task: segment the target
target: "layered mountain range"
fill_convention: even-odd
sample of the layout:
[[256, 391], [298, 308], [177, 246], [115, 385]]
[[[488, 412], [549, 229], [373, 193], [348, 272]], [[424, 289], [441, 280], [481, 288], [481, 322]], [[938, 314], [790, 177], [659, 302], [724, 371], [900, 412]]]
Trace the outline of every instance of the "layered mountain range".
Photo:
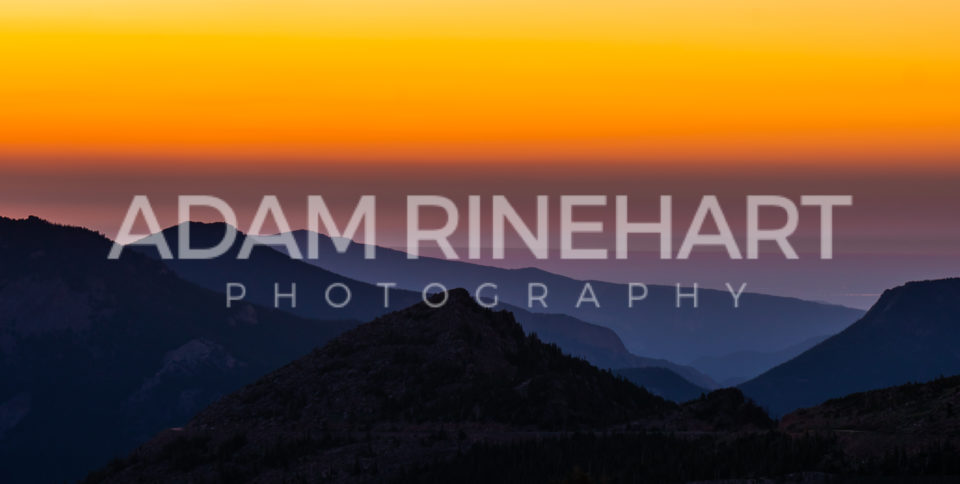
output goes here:
[[[275, 284], [279, 285], [282, 292], [289, 292], [295, 283], [298, 296], [296, 307], [292, 307], [288, 300], [282, 298], [280, 308], [304, 318], [367, 320], [420, 301], [422, 288], [416, 291], [399, 288], [390, 289], [388, 305], [384, 308], [384, 289], [370, 282], [353, 279], [299, 260], [295, 260], [268, 247], [256, 247], [245, 260], [237, 257], [247, 235], [238, 232], [236, 240], [223, 256], [206, 260], [174, 258], [162, 261], [182, 278], [214, 291], [225, 292], [227, 282], [243, 283], [249, 301], [271, 307], [275, 304]], [[495, 307], [513, 312], [527, 332], [535, 333], [545, 341], [557, 344], [569, 353], [586, 359], [603, 368], [632, 368], [655, 367], [667, 368], [700, 387], [714, 389], [719, 386], [714, 380], [694, 368], [662, 359], [635, 355], [628, 350], [616, 332], [605, 326], [586, 322], [567, 314], [533, 312], [501, 300]], [[224, 238], [225, 224], [206, 224], [193, 222], [190, 226], [190, 239], [193, 247], [211, 247]], [[341, 308], [331, 307], [324, 298], [325, 290], [334, 283], [346, 284], [352, 294], [351, 303]], [[165, 230], [162, 235], [176, 257], [179, 225]], [[154, 247], [130, 247], [135, 251], [156, 258], [160, 255]]]
[[[914, 455], [935, 461], [954, 445], [934, 432], [906, 432], [952, 418], [954, 379], [829, 402], [813, 409], [793, 411], [847, 394], [959, 374], [960, 279], [910, 283], [890, 290], [855, 324], [806, 350], [793, 346], [776, 353], [803, 352], [735, 389], [712, 391], [718, 384], [693, 368], [632, 354], [613, 329], [566, 314], [534, 312], [509, 304], [502, 289], [500, 305], [483, 309], [464, 290], [451, 291], [449, 304], [437, 309], [424, 306], [419, 291], [393, 289], [389, 307], [383, 308], [383, 288], [290, 258], [268, 247], [255, 248], [251, 259], [161, 260], [148, 249], [127, 247], [119, 261], [105, 258], [113, 242], [89, 230], [51, 224], [36, 218], [13, 220], [0, 217], [0, 373], [0, 461], [6, 482], [45, 482], [75, 479], [167, 427], [180, 427], [205, 408], [184, 430], [165, 431], [129, 457], [92, 476], [93, 480], [208, 478], [219, 481], [253, 477], [267, 481], [327, 477], [350, 481], [386, 474], [399, 481], [430, 482], [506, 480], [524, 467], [510, 457], [518, 451], [541, 463], [563, 461], [564, 466], [531, 470], [531, 481], [577, 479], [579, 468], [604, 469], [627, 480], [637, 475], [663, 480], [777, 475], [812, 470], [823, 473], [877, 472], [879, 465], [898, 467], [877, 452], [909, 454], [903, 469], [916, 472]], [[350, 285], [356, 304], [338, 310], [323, 304], [323, 289], [334, 281]], [[274, 308], [273, 282], [299, 285], [298, 307]], [[219, 224], [193, 224], [194, 246], [213, 245], [225, 227]], [[225, 282], [244, 282], [249, 297], [225, 307]], [[542, 280], [573, 288], [583, 283], [537, 271]], [[775, 425], [760, 408], [785, 416], [776, 435], [764, 437]], [[741, 370], [737, 358], [718, 357], [729, 363], [724, 371]], [[450, 261], [466, 276], [478, 266]], [[692, 332], [692, 341], [713, 337], [714, 331]], [[699, 455], [703, 467], [693, 466], [682, 455]], [[175, 227], [162, 234], [173, 244], [178, 234]], [[420, 270], [411, 264], [397, 278]], [[797, 308], [791, 301], [777, 311]]]
[[[459, 261], [424, 257], [409, 259], [407, 253], [376, 246], [376, 259], [365, 259], [366, 246], [352, 243], [340, 254], [331, 239], [321, 234], [298, 231], [293, 233], [303, 254], [307, 254], [307, 240], [312, 234], [318, 237], [318, 258], [304, 260], [342, 275], [367, 282], [393, 281], [400, 287], [418, 291], [431, 282], [439, 282], [449, 287], [475, 288], [486, 282], [497, 283], [499, 298], [506, 303], [536, 312], [562, 313], [613, 329], [622, 339], [629, 350], [637, 354], [689, 364], [700, 358], [719, 357], [742, 351], [768, 352], [797, 345], [812, 338], [835, 334], [848, 326], [864, 313], [860, 310], [791, 298], [752, 293], [748, 285], [739, 302], [739, 307], [734, 307], [732, 295], [727, 291], [699, 288], [698, 308], [687, 299], [677, 308], [677, 287], [649, 284], [647, 297], [630, 308], [627, 301], [629, 290], [628, 285], [600, 281], [582, 281], [533, 268], [503, 269]], [[542, 283], [549, 288], [547, 309], [537, 305], [527, 308], [527, 285], [532, 282]], [[576, 307], [585, 282], [590, 282], [600, 304], [599, 308], [589, 303]], [[717, 380], [729, 378], [727, 373], [711, 374], [709, 366], [697, 368]], [[751, 374], [735, 375], [749, 378], [770, 367], [750, 367]], [[688, 293], [694, 281], [679, 281]], [[641, 270], [636, 281], [646, 283]], [[739, 282], [731, 280], [732, 287], [739, 288]]]
[[[254, 297], [257, 278], [290, 277], [306, 291], [337, 281], [351, 280], [288, 258], [267, 248], [257, 249], [248, 264], [175, 265], [126, 249], [119, 260], [107, 260], [112, 242], [100, 234], [85, 229], [51, 224], [37, 218], [17, 220], [0, 217], [0, 373], [0, 458], [5, 478], [17, 482], [46, 482], [73, 478], [114, 456], [123, 454], [161, 428], [178, 425], [217, 398], [313, 349], [358, 323], [367, 313], [379, 315], [387, 311], [375, 304], [358, 305], [355, 313], [326, 312], [308, 302], [318, 298], [305, 292], [298, 312], [272, 310], [272, 294]], [[717, 385], [694, 369], [630, 354], [612, 330], [562, 315], [535, 314], [512, 308], [524, 319], [525, 329], [605, 368], [665, 366], [708, 389]], [[250, 298], [226, 308], [222, 284], [233, 277], [249, 283]], [[408, 303], [421, 295], [397, 290], [393, 300]], [[365, 285], [373, 291], [381, 302], [381, 288]], [[355, 289], [362, 295], [365, 286], [358, 282]]]

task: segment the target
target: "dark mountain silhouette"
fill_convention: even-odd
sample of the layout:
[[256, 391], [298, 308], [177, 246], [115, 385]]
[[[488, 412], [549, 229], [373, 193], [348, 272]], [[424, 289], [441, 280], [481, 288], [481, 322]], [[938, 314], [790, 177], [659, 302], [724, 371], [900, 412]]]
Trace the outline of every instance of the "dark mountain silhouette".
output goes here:
[[523, 330], [510, 313], [481, 308], [465, 290], [453, 290], [446, 305], [435, 310], [422, 303], [382, 317], [347, 332], [321, 348], [208, 407], [183, 428], [162, 433], [129, 456], [90, 476], [89, 482], [169, 482], [324, 480], [328, 482], [386, 480], [421, 464], [454, 457], [477, 442], [524, 440], [573, 432], [591, 432], [621, 425], [705, 432], [772, 429], [773, 421], [735, 389], [718, 391], [680, 407], [579, 359], [565, 355], [554, 345], [546, 344]]
[[[383, 307], [383, 288], [369, 283], [358, 281], [289, 257], [267, 247], [255, 248], [248, 259], [239, 261], [236, 257], [246, 235], [238, 231], [236, 242], [224, 256], [209, 260], [163, 260], [165, 264], [183, 278], [214, 291], [223, 292], [227, 281], [244, 283], [247, 290], [247, 301], [271, 307], [274, 303], [274, 283], [279, 283], [283, 291], [289, 291], [290, 283], [296, 283], [298, 292], [297, 307], [292, 309], [286, 301], [281, 301], [280, 308], [302, 317], [368, 320], [396, 309], [414, 304], [422, 299], [422, 292], [399, 289], [390, 290], [390, 308]], [[545, 341], [557, 344], [568, 353], [585, 358], [603, 368], [638, 367], [666, 367], [698, 385], [710, 389], [719, 387], [713, 380], [691, 367], [679, 365], [666, 360], [641, 357], [630, 353], [615, 332], [604, 326], [587, 323], [567, 315], [530, 312], [508, 304], [499, 304], [497, 308], [512, 311], [528, 333], [533, 332]], [[226, 228], [222, 223], [209, 224], [192, 222], [190, 230], [192, 247], [211, 247], [223, 238]], [[337, 282], [347, 284], [353, 295], [352, 303], [342, 308], [333, 308], [326, 303], [323, 295], [328, 285]], [[163, 231], [163, 235], [176, 255], [179, 225]], [[153, 247], [128, 247], [155, 258], [159, 256]]]
[[645, 368], [626, 368], [615, 370], [614, 373], [625, 378], [629, 381], [648, 390], [653, 393], [675, 402], [687, 402], [709, 392], [707, 389], [697, 386], [669, 369], [658, 367], [647, 367]]
[[916, 381], [927, 381], [942, 375], [960, 374], [960, 278], [910, 283], [886, 291], [865, 316], [849, 328], [787, 362], [740, 386], [743, 391], [777, 415], [852, 393]]
[[339, 334], [353, 323], [309, 321], [285, 313], [245, 304], [224, 309], [222, 296], [181, 280], [163, 265], [133, 252], [117, 262], [106, 259], [112, 242], [98, 234], [84, 229], [54, 225], [36, 218], [17, 220], [0, 217], [0, 449], [0, 466], [3, 482], [54, 482], [76, 479], [116, 455], [122, 455], [160, 429], [181, 424], [212, 401]]
[[751, 379], [774, 367], [791, 359], [827, 339], [829, 334], [808, 339], [800, 343], [775, 351], [741, 351], [720, 356], [699, 358], [691, 363], [693, 367], [701, 369], [723, 386], [735, 386]]
[[[816, 336], [837, 333], [863, 315], [864, 311], [792, 298], [764, 295], [746, 292], [741, 298], [739, 308], [733, 308], [731, 295], [723, 290], [700, 289], [699, 308], [694, 309], [688, 300], [681, 309], [676, 308], [676, 287], [650, 285], [647, 300], [636, 302], [633, 309], [627, 307], [628, 286], [624, 284], [590, 281], [601, 304], [599, 309], [588, 303], [577, 309], [575, 305], [583, 289], [583, 282], [537, 269], [504, 269], [457, 261], [423, 257], [411, 261], [403, 252], [377, 246], [376, 260], [365, 259], [363, 244], [351, 244], [345, 254], [338, 254], [328, 237], [320, 235], [318, 259], [306, 261], [331, 271], [363, 281], [393, 281], [403, 288], [419, 290], [431, 282], [440, 282], [449, 287], [475, 288], [483, 282], [496, 282], [501, 301], [536, 312], [562, 313], [615, 330], [632, 353], [686, 363], [700, 357], [720, 355], [741, 351], [768, 351], [797, 344]], [[528, 282], [541, 282], [549, 287], [548, 308], [544, 309], [537, 304], [527, 309], [527, 286]], [[307, 254], [307, 231], [296, 231], [294, 235], [303, 254]], [[740, 282], [731, 281], [736, 289]]]
[[416, 466], [396, 482], [426, 483], [545, 482], [701, 482], [724, 483], [742, 482], [849, 483], [955, 483], [960, 472], [960, 421], [956, 414], [960, 399], [960, 376], [851, 395], [786, 415], [775, 432], [770, 430], [768, 417], [734, 389], [720, 390], [680, 406], [677, 416], [724, 415], [706, 431], [682, 433], [630, 432], [579, 433], [503, 442], [480, 442], [450, 459]]
[[587, 363], [563, 354], [559, 349], [526, 334], [510, 313], [487, 310], [476, 304], [465, 290], [453, 290], [446, 305], [438, 309], [428, 308], [424, 303], [378, 318], [344, 334], [304, 358], [277, 371], [199, 415], [194, 422], [203, 427], [238, 418], [230, 412], [271, 412], [276, 400], [303, 401], [304, 407], [296, 420], [369, 423], [383, 421], [479, 421], [552, 429], [606, 425], [669, 408], [664, 401]]
[[[895, 458], [919, 452], [941, 452], [954, 449], [947, 457], [957, 465], [955, 449], [960, 449], [960, 375], [922, 383], [913, 383], [890, 388], [858, 393], [827, 401], [815, 407], [798, 410], [783, 417], [780, 427], [783, 431], [796, 434], [816, 432], [836, 435], [848, 453], [862, 458], [877, 455], [888, 455]], [[926, 463], [933, 467], [937, 463]]]

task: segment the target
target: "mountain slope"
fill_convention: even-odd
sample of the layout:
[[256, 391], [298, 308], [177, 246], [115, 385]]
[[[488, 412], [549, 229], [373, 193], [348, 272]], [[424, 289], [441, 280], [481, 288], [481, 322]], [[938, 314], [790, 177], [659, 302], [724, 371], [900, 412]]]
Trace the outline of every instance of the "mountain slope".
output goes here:
[[827, 339], [830, 335], [825, 335], [812, 338], [791, 346], [775, 351], [741, 351], [719, 356], [698, 358], [690, 364], [694, 367], [700, 369], [725, 386], [734, 386], [749, 380], [778, 365], [790, 360]]
[[75, 479], [114, 456], [123, 454], [159, 429], [183, 423], [210, 402], [337, 335], [353, 324], [304, 320], [290, 315], [244, 303], [225, 310], [222, 297], [180, 279], [161, 264], [133, 253], [116, 262], [106, 259], [112, 242], [98, 234], [84, 229], [54, 225], [35, 218], [16, 220], [0, 217], [0, 376], [0, 462], [5, 482], [52, 482]]
[[743, 391], [777, 415], [851, 393], [897, 385], [913, 381], [926, 381], [942, 375], [960, 374], [960, 278], [933, 281], [914, 282], [886, 291], [865, 316], [849, 328], [789, 361], [740, 386]]
[[[453, 455], [471, 440], [509, 438], [512, 433], [593, 429], [674, 412], [678, 407], [583, 361], [564, 355], [555, 347], [526, 334], [509, 313], [480, 308], [465, 290], [453, 290], [446, 305], [436, 310], [421, 303], [350, 330], [321, 348], [208, 407], [183, 429], [166, 432], [143, 446], [129, 458], [92, 477], [94, 481], [127, 482], [137, 480], [200, 481], [227, 475], [240, 480], [279, 481], [298, 478], [359, 481], [396, 471], [416, 461]], [[353, 437], [361, 429], [367, 433], [360, 441]], [[448, 432], [456, 432], [460, 437], [448, 438]]]
[[[486, 282], [496, 283], [501, 301], [536, 312], [563, 313], [585, 321], [605, 326], [615, 330], [632, 353], [686, 363], [700, 357], [744, 351], [768, 351], [772, 348], [785, 348], [816, 336], [837, 333], [864, 314], [860, 310], [784, 297], [763, 295], [747, 292], [742, 295], [739, 308], [734, 308], [729, 292], [701, 288], [699, 292], [699, 308], [694, 309], [688, 300], [682, 308], [676, 308], [676, 287], [650, 285], [648, 297], [631, 308], [627, 306], [628, 287], [624, 284], [590, 281], [602, 306], [598, 309], [589, 303], [575, 308], [585, 282], [535, 269], [504, 269], [457, 261], [423, 257], [411, 261], [404, 252], [377, 247], [375, 260], [365, 259], [363, 244], [351, 244], [345, 254], [338, 254], [328, 237], [320, 235], [318, 259], [306, 261], [329, 270], [363, 281], [394, 281], [402, 288], [417, 290], [434, 281], [453, 287], [475, 288]], [[527, 285], [530, 281], [544, 283], [549, 287], [548, 308], [527, 307]], [[293, 233], [304, 255], [308, 231], [298, 231]]]
[[640, 386], [657, 395], [675, 402], [687, 402], [709, 392], [707, 389], [697, 386], [669, 369], [658, 367], [648, 367], [646, 368], [626, 368], [615, 370], [614, 373], [625, 378], [636, 385]]
[[559, 349], [526, 335], [510, 313], [481, 309], [465, 290], [452, 290], [447, 305], [435, 310], [422, 303], [377, 319], [345, 333], [318, 350], [249, 387], [230, 399], [219, 402], [198, 416], [195, 423], [206, 426], [232, 419], [231, 411], [247, 412], [258, 406], [252, 401], [262, 398], [266, 409], [286, 394], [311, 395], [309, 408], [301, 409], [331, 422], [343, 421], [370, 422], [399, 420], [412, 422], [476, 420], [553, 429], [610, 424], [669, 407], [663, 401], [582, 361], [562, 354]]
[[[536, 334], [543, 341], [556, 344], [568, 354], [585, 359], [600, 368], [611, 369], [627, 368], [662, 369], [680, 377], [690, 385], [709, 390], [717, 389], [721, 386], [708, 376], [693, 367], [674, 363], [668, 360], [638, 356], [629, 352], [615, 332], [603, 326], [584, 322], [570, 316], [560, 314], [532, 313], [508, 304], [498, 304], [495, 309], [509, 310], [513, 314], [527, 332]], [[658, 387], [649, 390], [658, 395], [671, 398], [660, 393]]]

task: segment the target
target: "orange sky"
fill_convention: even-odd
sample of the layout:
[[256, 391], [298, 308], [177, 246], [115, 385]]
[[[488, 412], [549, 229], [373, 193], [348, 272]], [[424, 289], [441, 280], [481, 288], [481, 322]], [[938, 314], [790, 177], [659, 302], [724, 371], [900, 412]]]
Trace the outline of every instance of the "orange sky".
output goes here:
[[664, 266], [662, 274], [642, 263], [550, 268], [579, 277], [625, 281], [639, 272], [657, 283], [710, 275], [751, 280], [751, 289], [864, 306], [873, 301], [842, 294], [875, 292], [910, 279], [955, 275], [958, 267], [960, 175], [960, 5], [957, 0], [10, 0], [0, 3], [0, 216], [36, 216], [115, 234], [133, 194], [149, 194], [164, 226], [176, 223], [176, 194], [214, 194], [234, 205], [245, 227], [263, 194], [280, 194], [296, 228], [304, 224], [303, 200], [306, 194], [324, 194], [343, 218], [360, 194], [377, 194], [382, 202], [383, 240], [402, 236], [403, 196], [433, 192], [463, 202], [465, 194], [505, 194], [522, 205], [538, 194], [675, 195], [680, 225], [702, 194], [717, 194], [728, 209], [732, 226], [743, 227], [745, 194], [852, 194], [856, 203], [837, 220], [837, 265], [789, 265], [766, 259], [759, 266]]
[[193, 159], [404, 160], [492, 159], [497, 160], [798, 160], [905, 161], [956, 164], [960, 154], [960, 5], [954, 0], [803, 1], [798, 2], [685, 0], [646, 2], [619, 0], [559, 1], [217, 0], [35, 0], [0, 4], [0, 163], [78, 163], [99, 160]]

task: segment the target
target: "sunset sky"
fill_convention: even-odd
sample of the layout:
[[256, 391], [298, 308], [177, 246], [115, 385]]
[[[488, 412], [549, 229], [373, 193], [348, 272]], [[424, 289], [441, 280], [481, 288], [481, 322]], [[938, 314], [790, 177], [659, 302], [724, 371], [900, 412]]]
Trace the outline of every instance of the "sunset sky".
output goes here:
[[187, 157], [192, 159], [379, 160], [672, 160], [815, 161], [819, 160], [955, 162], [960, 150], [960, 3], [952, 0], [811, 0], [800, 2], [685, 0], [639, 1], [427, 0], [29, 0], [0, 4], [0, 106], [0, 149], [6, 163], [29, 158], [61, 163], [77, 160]]
[[[953, 0], [816, 0], [781, 2], [754, 0], [404, 0], [16, 0], [0, 2], [0, 216], [35, 215], [115, 234], [133, 194], [153, 196], [164, 226], [174, 224], [175, 194], [215, 194], [239, 207], [243, 227], [262, 194], [279, 193], [290, 207], [293, 227], [304, 227], [302, 201], [307, 194], [325, 194], [346, 212], [361, 194], [380, 194], [400, 212], [403, 194], [438, 193], [462, 200], [466, 193], [505, 194], [530, 202], [536, 193], [675, 194], [682, 228], [700, 195], [715, 194], [731, 207], [731, 225], [741, 230], [745, 194], [852, 194], [856, 202], [837, 224], [837, 265], [799, 268], [774, 264], [728, 267], [770, 284], [758, 289], [865, 306], [881, 288], [912, 278], [960, 275], [960, 1]], [[583, 277], [628, 279], [630, 267], [554, 268]], [[655, 273], [662, 281], [682, 272], [675, 264]], [[809, 273], [791, 283], [782, 274], [803, 269]], [[867, 295], [857, 301], [838, 297], [842, 291]], [[396, 213], [384, 216], [398, 228], [402, 222]], [[889, 269], [884, 274], [854, 268]]]

